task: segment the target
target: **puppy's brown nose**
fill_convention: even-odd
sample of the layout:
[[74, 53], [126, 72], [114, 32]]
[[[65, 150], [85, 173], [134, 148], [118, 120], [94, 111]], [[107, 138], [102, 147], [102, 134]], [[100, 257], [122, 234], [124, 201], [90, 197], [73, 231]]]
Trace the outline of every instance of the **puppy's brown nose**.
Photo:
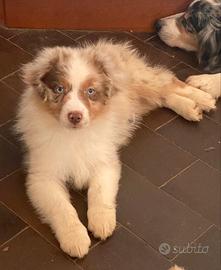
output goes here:
[[82, 119], [83, 116], [81, 112], [77, 111], [73, 111], [73, 112], [68, 113], [68, 119], [72, 124], [76, 125], [80, 123]]

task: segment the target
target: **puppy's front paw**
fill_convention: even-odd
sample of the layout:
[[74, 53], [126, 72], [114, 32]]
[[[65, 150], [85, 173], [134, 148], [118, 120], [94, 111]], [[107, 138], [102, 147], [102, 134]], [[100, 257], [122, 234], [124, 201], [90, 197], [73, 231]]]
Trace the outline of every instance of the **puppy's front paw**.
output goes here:
[[217, 99], [218, 98], [221, 96], [221, 81], [220, 74], [206, 74], [202, 75], [196, 75], [190, 76], [186, 79], [186, 83], [196, 88], [198, 88], [204, 91], [205, 92], [209, 93], [212, 97]]
[[59, 237], [60, 246], [63, 251], [69, 255], [73, 257], [83, 258], [87, 253], [88, 253], [91, 242], [91, 241], [88, 235], [87, 229], [81, 224], [80, 224], [76, 226], [65, 232], [63, 232], [61, 237]]
[[111, 208], [99, 207], [97, 208], [92, 208], [88, 210], [88, 229], [92, 232], [95, 237], [104, 240], [108, 237], [111, 236], [116, 226], [116, 212], [115, 208]]

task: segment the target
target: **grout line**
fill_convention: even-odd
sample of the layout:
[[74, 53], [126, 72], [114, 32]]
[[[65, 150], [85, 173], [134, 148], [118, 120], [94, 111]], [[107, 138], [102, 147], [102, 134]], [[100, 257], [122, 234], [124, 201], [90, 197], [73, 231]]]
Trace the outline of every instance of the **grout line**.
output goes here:
[[29, 228], [31, 227], [27, 226], [21, 230], [13, 236], [7, 240], [7, 241], [0, 245], [0, 249], [4, 246], [8, 244], [10, 242], [16, 238]]
[[[63, 35], [67, 37], [76, 42], [77, 42], [77, 40], [90, 34], [91, 33], [83, 34], [83, 35], [76, 38], [75, 39], [68, 35], [69, 34], [64, 33], [60, 30], [58, 30], [56, 31]], [[90, 32], [93, 33], [93, 31]]]
[[[195, 239], [190, 242], [190, 245], [194, 243], [198, 240], [204, 235], [213, 227], [215, 227], [215, 225], [213, 224], [209, 226], [205, 231], [198, 235]], [[170, 260], [170, 262], [172, 262], [176, 259], [182, 254], [178, 253], [175, 257]]]
[[146, 41], [152, 38], [153, 36], [150, 37], [144, 40], [133, 34], [134, 32], [127, 31], [123, 31], [123, 33], [125, 33], [134, 38], [140, 41], [145, 44], [145, 40]]
[[0, 123], [0, 128], [12, 121], [12, 119], [11, 119], [7, 120], [7, 121], [2, 123], [1, 125]]
[[7, 142], [8, 143], [12, 146], [16, 148], [16, 150], [18, 150], [18, 146], [17, 146], [9, 140], [4, 136], [1, 134], [0, 133], [0, 138]]
[[[204, 113], [204, 116], [208, 119], [212, 121], [214, 123], [220, 126], [221, 124], [219, 121], [215, 120], [211, 117], [208, 115]], [[216, 107], [215, 110], [216, 112]]]
[[[181, 59], [180, 62], [181, 60], [180, 64], [183, 64], [197, 72], [200, 73], [200, 69], [199, 71], [196, 67], [194, 67], [187, 63], [182, 61]], [[198, 75], [197, 73], [196, 75]], [[191, 74], [190, 76], [192, 76]], [[200, 74], [199, 73], [199, 75], [200, 75]]]
[[127, 165], [126, 163], [122, 162], [122, 164], [130, 170], [134, 172], [134, 173], [138, 175], [142, 178], [152, 186], [156, 189], [160, 190], [162, 192], [167, 196], [174, 200], [179, 204], [186, 208], [190, 211], [196, 215], [200, 216], [202, 218], [208, 222], [208, 223], [212, 224], [212, 223], [208, 218], [204, 216], [200, 213], [193, 209], [188, 205], [184, 203], [184, 202], [173, 196], [169, 193], [164, 190], [165, 189], [160, 189], [159, 186], [158, 186], [154, 184], [145, 176], [141, 174], [134, 169]]
[[[153, 132], [157, 135], [158, 135], [166, 141], [172, 145], [176, 146], [177, 148], [190, 155], [196, 159], [198, 159], [202, 162], [207, 165], [211, 168], [219, 172], [220, 172], [219, 169], [216, 168], [211, 165], [194, 154], [195, 153], [190, 152], [174, 142], [175, 141], [171, 140], [168, 138], [164, 136], [160, 133], [159, 134], [158, 129], [156, 130], [152, 130], [150, 127], [146, 126], [144, 127], [146, 128]], [[179, 118], [179, 115], [178, 116]]]
[[6, 178], [11, 176], [21, 170], [21, 167], [18, 168], [14, 170], [8, 174], [4, 176], [1, 178], [0, 177], [0, 182], [5, 180]]
[[19, 97], [20, 92], [18, 91], [10, 85], [8, 84], [3, 80], [2, 81], [0, 80], [2, 84], [3, 84], [7, 87], [10, 88], [11, 91]]
[[13, 39], [13, 38], [18, 36], [30, 30], [22, 29], [21, 32], [18, 33], [13, 35], [6, 40], [10, 40]]
[[15, 43], [11, 40], [6, 40], [9, 42], [13, 45], [20, 49], [27, 54], [32, 57], [35, 55], [27, 51], [21, 47], [19, 45]]
[[[27, 226], [13, 237], [10, 240], [11, 240], [16, 237], [27, 229], [29, 228], [35, 232], [44, 240], [51, 246], [53, 247], [57, 250], [64, 254], [65, 257], [70, 261], [75, 264], [76, 264], [75, 260], [77, 259], [69, 256], [61, 250], [62, 249], [53, 243], [48, 239], [39, 231], [35, 228], [26, 220], [17, 213], [6, 204], [5, 203], [1, 201], [2, 206], [3, 205], [18, 217], [26, 224], [29, 226]], [[10, 241], [8, 239], [8, 241], [1, 245], [0, 246], [0, 247], [6, 244], [6, 243]]]
[[[201, 72], [198, 68], [194, 67], [180, 59], [177, 55], [173, 55], [164, 50], [159, 48], [160, 47], [155, 46], [155, 44], [151, 43], [149, 43], [150, 46], [151, 44], [154, 48], [159, 50], [163, 52], [169, 56], [175, 59], [175, 58], [181, 62], [179, 63], [182, 63], [193, 69], [197, 72], [199, 72], [197, 73]], [[177, 65], [176, 63], [175, 67]], [[171, 70], [171, 67], [170, 68]]]
[[217, 171], [220, 175], [221, 173], [221, 171], [220, 170], [216, 168], [204, 161], [200, 159], [198, 160], [203, 163], [210, 168]]
[[[203, 72], [198, 69], [199, 68], [194, 67], [187, 63], [182, 61], [182, 60], [180, 60], [182, 64], [183, 63], [184, 64], [195, 71], [199, 73], [201, 73]], [[199, 75], [201, 74], [196, 74]]]
[[154, 131], [156, 131], [162, 127], [168, 124], [174, 120], [179, 116], [177, 115], [176, 115], [173, 117], [172, 118], [161, 125], [154, 129]]
[[157, 36], [157, 34], [154, 34], [154, 35], [144, 40], [145, 43], [148, 42]]
[[0, 81], [2, 81], [10, 76], [11, 76], [20, 71], [20, 68], [12, 72], [1, 78], [0, 77]]
[[54, 30], [57, 32], [66, 37], [67, 37], [72, 40], [75, 41], [75, 39], [74, 39], [70, 36], [65, 33], [64, 33], [60, 30]]
[[148, 242], [146, 240], [139, 236], [134, 232], [124, 225], [122, 223], [118, 222], [120, 226], [121, 227], [127, 231], [127, 232], [131, 234], [137, 239], [142, 242], [145, 246], [147, 246], [151, 249], [157, 254], [161, 257], [165, 259], [166, 261], [170, 261], [169, 260], [166, 256], [162, 256], [162, 254], [158, 252], [158, 250]]
[[[39, 235], [46, 241], [51, 245], [57, 249], [60, 250], [60, 248], [53, 243], [44, 236], [43, 234], [30, 224], [30, 222], [24, 218], [18, 213], [16, 212], [10, 207], [5, 203], [2, 200], [1, 203], [11, 211], [15, 215], [20, 218], [23, 222], [27, 224], [29, 228], [31, 228], [33, 230]], [[41, 224], [43, 224], [42, 222]]]
[[196, 163], [200, 160], [198, 159], [196, 160], [195, 160], [186, 167], [180, 171], [175, 175], [170, 178], [170, 179], [166, 181], [161, 185], [157, 188], [160, 188], [161, 189], [169, 183], [175, 178], [184, 172], [189, 169]]

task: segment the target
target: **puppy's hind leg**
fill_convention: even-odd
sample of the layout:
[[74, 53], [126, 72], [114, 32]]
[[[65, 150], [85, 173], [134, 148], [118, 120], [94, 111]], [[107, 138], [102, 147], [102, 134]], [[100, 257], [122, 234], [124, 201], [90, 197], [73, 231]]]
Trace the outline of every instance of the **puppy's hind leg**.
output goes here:
[[202, 115], [203, 111], [209, 111], [215, 108], [215, 100], [210, 94], [203, 91], [185, 83], [176, 78], [175, 75], [167, 70], [160, 68], [149, 70], [151, 69], [147, 70], [140, 75], [142, 77], [140, 80], [140, 87], [141, 91], [138, 92], [140, 97], [144, 98], [147, 102], [150, 109], [154, 109], [158, 107], [166, 107], [173, 110], [178, 114], [190, 121], [199, 121], [202, 119]]
[[173, 93], [174, 94], [168, 95], [165, 99], [164, 103], [164, 107], [165, 107], [169, 108], [177, 113], [187, 120], [192, 121], [200, 121], [202, 118], [202, 111], [193, 100], [190, 99], [183, 96], [178, 95]]
[[202, 119], [202, 115], [203, 111], [209, 111], [215, 109], [215, 99], [209, 94], [191, 86], [186, 84], [174, 77], [171, 83], [167, 85], [167, 86], [163, 92], [162, 90], [163, 106], [167, 107], [173, 110], [179, 114], [183, 117], [188, 120], [194, 121], [198, 121]]

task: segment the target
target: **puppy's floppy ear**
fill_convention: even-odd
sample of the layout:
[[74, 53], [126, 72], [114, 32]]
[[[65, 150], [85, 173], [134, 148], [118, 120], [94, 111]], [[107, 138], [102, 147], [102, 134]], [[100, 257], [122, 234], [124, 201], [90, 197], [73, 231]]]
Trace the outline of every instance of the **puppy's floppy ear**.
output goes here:
[[221, 62], [221, 31], [217, 31], [214, 29], [209, 29], [210, 31], [209, 33], [207, 28], [207, 31], [200, 33], [199, 37], [199, 41], [198, 60], [200, 65], [206, 70], [211, 72], [215, 72], [217, 68], [219, 70], [220, 70]]
[[104, 89], [105, 93], [104, 93], [107, 98], [109, 98], [113, 96], [114, 94], [118, 92], [118, 90], [116, 86], [114, 86], [111, 76], [110, 68], [109, 66], [109, 62], [110, 60], [105, 58], [104, 55], [100, 55], [96, 53], [92, 55], [92, 63], [101, 75], [104, 83], [103, 85], [105, 86]]
[[56, 67], [58, 63], [58, 56], [56, 48], [54, 49], [47, 49], [49, 48], [42, 50], [35, 59], [31, 62], [23, 66], [22, 71], [22, 78], [25, 84], [29, 87], [36, 89], [36, 90], [43, 99], [46, 99], [46, 90], [52, 86], [52, 84], [56, 79]]

